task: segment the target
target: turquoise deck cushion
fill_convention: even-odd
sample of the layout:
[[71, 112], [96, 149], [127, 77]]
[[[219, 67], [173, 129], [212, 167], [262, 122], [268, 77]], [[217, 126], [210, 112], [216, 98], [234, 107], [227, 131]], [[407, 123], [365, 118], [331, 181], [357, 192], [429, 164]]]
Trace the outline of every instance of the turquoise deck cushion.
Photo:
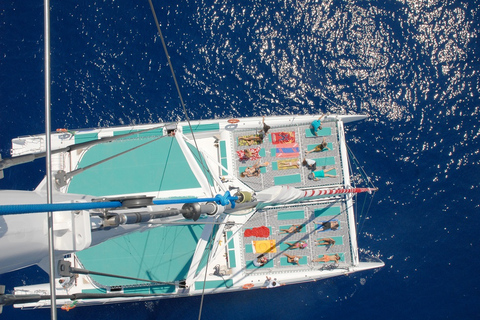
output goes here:
[[185, 134], [187, 134], [192, 132], [192, 130], [195, 134], [195, 132], [214, 131], [219, 131], [220, 127], [219, 123], [213, 123], [211, 124], [200, 124], [192, 125], [192, 127], [190, 130], [190, 126], [184, 126], [182, 127], [184, 135]]
[[278, 211], [278, 220], [284, 220], [299, 219], [303, 219], [305, 218], [305, 214], [303, 210], [296, 210], [294, 211]]
[[[321, 151], [319, 151], [319, 153], [321, 152], [325, 152], [331, 150], [333, 150], [333, 143], [329, 142], [328, 144], [327, 142], [327, 147], [330, 149], [325, 149]], [[307, 145], [307, 150], [310, 151], [314, 149], [319, 143], [315, 144], [311, 144]], [[317, 152], [313, 152], [315, 153], [311, 153], [311, 155], [313, 155]]]
[[[134, 233], [112, 239], [77, 253], [77, 255], [85, 269], [93, 271], [159, 281], [178, 281], [186, 278], [195, 249], [204, 227], [203, 225], [193, 225], [188, 226], [179, 226], [157, 227], [147, 231]], [[143, 282], [134, 280], [123, 279], [92, 275], [93, 279], [99, 283], [107, 286], [139, 284]]]
[[[327, 127], [317, 131], [317, 135], [320, 136], [326, 136], [331, 135], [331, 128]], [[305, 130], [305, 135], [307, 138], [316, 137], [312, 129], [308, 128], [306, 129]]]
[[262, 266], [258, 267], [257, 267], [254, 265], [252, 260], [247, 260], [246, 263], [246, 268], [249, 269], [266, 268], [274, 268], [274, 260], [272, 259], [270, 259], [267, 263]]
[[[281, 257], [280, 260], [280, 265], [283, 266], [287, 266], [289, 265], [294, 266], [298, 264], [293, 263], [289, 263], [287, 257]], [[307, 256], [301, 256], [300, 260], [299, 258], [299, 263], [300, 265], [304, 265], [307, 264]]]
[[[345, 261], [345, 254], [343, 253], [337, 253], [340, 257], [340, 261], [343, 262]], [[327, 253], [329, 254], [325, 254], [330, 256], [336, 254], [334, 253]], [[316, 262], [318, 263], [322, 263], [322, 264], [326, 262], [318, 261]], [[318, 258], [321, 258], [323, 255], [324, 254], [320, 255], [319, 254]], [[334, 261], [330, 261], [327, 263], [334, 263]]]
[[313, 160], [315, 160], [317, 167], [327, 166], [331, 166], [335, 165], [335, 157], [322, 157], [320, 158], [313, 158]]
[[[68, 189], [68, 193], [86, 194], [94, 196], [103, 196], [132, 193], [151, 192], [189, 188], [200, 188], [199, 184], [188, 164], [175, 138], [169, 137], [164, 137], [91, 168], [73, 177]], [[153, 139], [123, 139], [94, 146], [84, 155], [79, 164], [80, 169], [84, 167], [142, 144]]]
[[287, 175], [274, 177], [274, 185], [281, 185], [290, 184], [299, 183], [303, 180], [301, 180], [301, 175], [299, 174], [293, 174], [291, 175]]
[[330, 207], [319, 209], [315, 209], [314, 212], [315, 218], [322, 217], [331, 216], [335, 216], [340, 215], [341, 211], [341, 208], [337, 206], [332, 206], [334, 207]]
[[330, 238], [334, 240], [335, 241], [335, 245], [342, 245], [344, 244], [343, 240], [343, 236], [328, 236], [330, 237], [326, 236], [328, 237], [321, 237], [316, 239], [319, 240], [326, 238]]

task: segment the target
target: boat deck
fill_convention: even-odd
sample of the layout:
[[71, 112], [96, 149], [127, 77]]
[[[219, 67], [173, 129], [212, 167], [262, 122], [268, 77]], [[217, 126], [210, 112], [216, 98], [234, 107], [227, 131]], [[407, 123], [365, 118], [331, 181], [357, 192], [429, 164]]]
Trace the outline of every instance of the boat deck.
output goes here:
[[[239, 138], [255, 136], [258, 132], [254, 130], [234, 131], [233, 136], [235, 149], [233, 153], [235, 158], [234, 165], [235, 175], [244, 183], [256, 191], [263, 190], [269, 187], [279, 185], [287, 185], [295, 187], [315, 187], [338, 184], [342, 181], [342, 175], [340, 153], [338, 147], [338, 139], [336, 121], [322, 122], [322, 130], [318, 130], [318, 136], [314, 135], [308, 125], [297, 125], [279, 128], [272, 127], [261, 143], [249, 145]], [[300, 163], [306, 158], [313, 159], [317, 164], [317, 169], [324, 169], [336, 168], [328, 173], [337, 177], [325, 177], [319, 181], [309, 180], [308, 175], [311, 171]], [[267, 166], [261, 168], [260, 176], [241, 178], [241, 174], [248, 167], [258, 163], [262, 164], [268, 162]], [[304, 151], [313, 149], [325, 139], [328, 144], [328, 150], [310, 153], [306, 156]], [[255, 155], [247, 160], [241, 157], [247, 148]]]
[[[324, 255], [340, 254], [341, 260], [337, 266], [350, 265], [352, 261], [346, 209], [343, 202], [332, 202], [327, 204], [319, 204], [308, 206], [303, 205], [269, 209], [258, 212], [243, 226], [239, 239], [242, 255], [242, 265], [245, 269], [246, 273], [267, 274], [286, 271], [303, 271], [314, 268], [320, 268], [327, 265], [331, 266], [334, 263], [314, 262], [313, 259], [320, 258]], [[337, 221], [341, 227], [335, 230], [321, 231], [321, 224], [327, 221]], [[248, 230], [253, 230], [262, 227], [268, 228], [268, 237], [249, 236]], [[261, 267], [253, 266], [253, 260], [263, 254], [268, 258], [269, 262]], [[323, 245], [317, 245], [317, 241], [326, 238], [335, 239], [335, 244], [331, 246]], [[292, 226], [298, 225], [302, 226], [301, 232], [287, 233], [281, 230], [286, 230]], [[304, 249], [290, 247], [288, 243], [293, 244], [300, 241], [305, 241], [307, 245]], [[289, 263], [285, 254], [299, 257], [299, 264]]]

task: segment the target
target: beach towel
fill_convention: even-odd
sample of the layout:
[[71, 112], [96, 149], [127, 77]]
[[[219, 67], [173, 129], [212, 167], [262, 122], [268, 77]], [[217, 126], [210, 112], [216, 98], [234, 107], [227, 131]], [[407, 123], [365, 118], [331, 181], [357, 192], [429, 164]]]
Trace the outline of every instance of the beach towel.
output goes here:
[[250, 157], [246, 157], [245, 154], [245, 150], [244, 150], [240, 150], [236, 151], [240, 161], [255, 160], [257, 160], [261, 158], [259, 154], [261, 148], [259, 147], [255, 148], [252, 148], [246, 149], [247, 151], [248, 149], [251, 155]]
[[[294, 158], [290, 159], [286, 159], [277, 161], [278, 170], [297, 169], [300, 167], [299, 161], [298, 158]], [[293, 166], [292, 164], [293, 162]]]
[[[333, 220], [326, 221], [314, 222], [315, 228], [316, 231], [319, 232], [332, 231], [339, 230], [340, 228], [340, 224], [339, 220], [335, 219], [331, 219]], [[338, 227], [332, 229], [329, 224], [325, 225], [326, 229], [324, 231], [324, 224], [329, 223], [333, 223], [331, 222], [336, 222], [338, 223]]]
[[293, 157], [298, 157], [299, 155], [299, 147], [297, 143], [291, 143], [289, 144], [282, 144], [282, 146], [281, 147], [277, 147], [275, 151], [275, 156], [280, 158]]
[[241, 146], [257, 145], [261, 144], [263, 140], [263, 138], [262, 141], [258, 141], [250, 140], [251, 143], [250, 143], [247, 141], [239, 138], [248, 138], [246, 139], [253, 137], [257, 137], [261, 138], [263, 137], [261, 135], [255, 134], [254, 135], [250, 135], [242, 136], [238, 138], [238, 145]]
[[256, 241], [252, 241], [253, 246], [255, 255], [256, 254], [263, 253], [275, 253], [276, 251], [276, 240], [260, 240]]
[[270, 233], [270, 229], [268, 227], [262, 226], [260, 227], [258, 227], [250, 229], [246, 229], [244, 232], [244, 237], [249, 237], [253, 236], [258, 237], [262, 237], [264, 238], [269, 237]]
[[295, 143], [295, 132], [293, 131], [289, 131], [291, 132], [276, 132], [271, 134], [272, 143], [275, 144]]

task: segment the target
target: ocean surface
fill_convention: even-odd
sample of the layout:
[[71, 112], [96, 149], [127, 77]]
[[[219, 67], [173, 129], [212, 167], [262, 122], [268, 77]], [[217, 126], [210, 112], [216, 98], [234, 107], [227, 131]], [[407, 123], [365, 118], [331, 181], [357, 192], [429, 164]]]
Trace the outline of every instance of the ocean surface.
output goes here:
[[[479, 183], [480, 179], [480, 47], [479, 43], [480, 1], [401, 0], [397, 1], [313, 1], [153, 1], [190, 119], [198, 119], [264, 115], [330, 113], [364, 113], [370, 116], [368, 120], [346, 127], [349, 146], [378, 188], [369, 211], [359, 226], [358, 242], [363, 256], [377, 256], [387, 264], [382, 269], [307, 284], [205, 297], [202, 310], [203, 319], [480, 319]], [[148, 1], [94, 1], [51, 1], [52, 128], [80, 128], [185, 119]], [[0, 150], [2, 157], [8, 156], [12, 137], [44, 132], [43, 2], [39, 1], [2, 0], [0, 4]], [[200, 297], [75, 309], [69, 312], [58, 311], [59, 319], [198, 319], [200, 307]], [[40, 161], [6, 170], [0, 189], [34, 189], [44, 175], [44, 162]], [[47, 275], [36, 267], [0, 275], [0, 284], [7, 285], [7, 292], [17, 285], [47, 281]], [[49, 310], [26, 311], [5, 307], [1, 319], [50, 319]]]

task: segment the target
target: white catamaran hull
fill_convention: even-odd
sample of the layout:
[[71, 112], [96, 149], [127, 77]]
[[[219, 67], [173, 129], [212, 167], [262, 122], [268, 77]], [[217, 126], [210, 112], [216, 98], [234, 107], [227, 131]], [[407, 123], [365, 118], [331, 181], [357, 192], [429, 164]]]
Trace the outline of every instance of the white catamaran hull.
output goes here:
[[[275, 278], [279, 284], [294, 284], [323, 279], [384, 266], [382, 262], [359, 262], [353, 199], [350, 174], [343, 124], [364, 119], [362, 115], [332, 115], [322, 118], [322, 127], [315, 136], [309, 125], [321, 116], [270, 116], [265, 121], [271, 127], [266, 135], [262, 133], [263, 124], [261, 117], [224, 120], [212, 120], [81, 130], [60, 130], [52, 135], [52, 168], [56, 181], [56, 202], [122, 202], [121, 208], [61, 211], [54, 214], [55, 246], [57, 259], [67, 261], [72, 269], [56, 274], [57, 306], [80, 306], [227, 292], [270, 286], [266, 277]], [[0, 261], [4, 272], [36, 264], [47, 270], [46, 213], [29, 213], [32, 224], [25, 224], [27, 215], [3, 215], [2, 222], [8, 231], [0, 238]], [[17, 138], [12, 141], [12, 156], [19, 157], [45, 152], [44, 135]], [[17, 295], [48, 295], [50, 291], [48, 284], [14, 288]], [[323, 177], [311, 180], [312, 172], [300, 162], [306, 158], [314, 160]], [[48, 307], [50, 300], [14, 305], [23, 308]], [[38, 196], [43, 188], [41, 184], [28, 203], [44, 203]], [[0, 195], [3, 204], [13, 196], [4, 191]], [[242, 174], [256, 166], [256, 174], [249, 177]], [[324, 141], [326, 148], [309, 152]], [[15, 199], [12, 204], [26, 203]]]

